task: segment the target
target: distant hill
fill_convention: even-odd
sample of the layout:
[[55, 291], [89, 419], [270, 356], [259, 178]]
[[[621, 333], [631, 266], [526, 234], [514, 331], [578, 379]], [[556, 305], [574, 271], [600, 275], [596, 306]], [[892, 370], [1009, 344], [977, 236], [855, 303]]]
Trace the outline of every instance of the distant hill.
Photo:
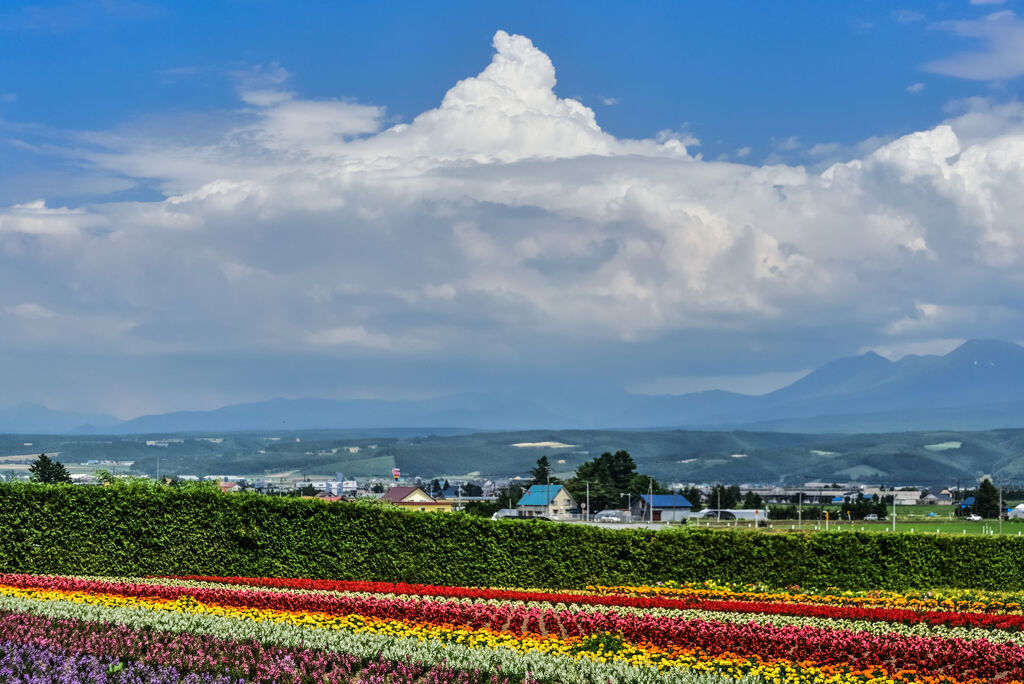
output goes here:
[[116, 425], [121, 421], [108, 414], [92, 414], [53, 410], [41, 405], [32, 403], [22, 403], [11, 408], [0, 410], [0, 433], [15, 434], [59, 434], [108, 429]]
[[497, 394], [467, 394], [417, 401], [294, 399], [274, 399], [261, 402], [233, 405], [210, 411], [187, 411], [145, 416], [121, 423], [106, 431], [110, 434], [172, 433], [185, 432], [264, 430], [303, 430], [318, 429], [455, 427], [485, 429], [557, 424], [559, 418], [529, 400], [520, 400]]
[[934, 487], [974, 483], [981, 475], [990, 475], [1002, 486], [1024, 487], [1024, 428], [984, 431], [917, 431], [851, 435], [737, 431], [659, 430], [533, 430], [463, 434], [437, 430], [341, 430], [244, 432], [140, 436], [0, 435], [0, 456], [26, 453], [25, 441], [33, 442], [32, 451], [50, 453], [79, 472], [89, 472], [99, 466], [81, 466], [91, 460], [131, 461], [131, 472], [174, 475], [236, 475], [259, 479], [272, 472], [277, 477], [324, 479], [338, 476], [390, 478], [392, 469], [399, 467], [403, 478], [442, 478], [527, 476], [539, 457], [547, 456], [556, 477], [570, 476], [579, 465], [606, 451], [628, 450], [641, 470], [662, 482], [747, 483], [861, 482]]
[[91, 416], [54, 412], [37, 405], [23, 405], [0, 413], [0, 432], [77, 432], [87, 434], [130, 434], [217, 431], [458, 427], [471, 430], [695, 428], [699, 429], [845, 433], [951, 429], [974, 430], [1024, 426], [1024, 348], [1011, 342], [971, 340], [944, 356], [907, 356], [893, 362], [873, 352], [832, 361], [784, 388], [758, 396], [715, 390], [681, 395], [648, 396], [621, 392], [564, 392], [530, 396], [499, 392], [462, 394], [417, 401], [279, 399], [229, 406], [209, 411], [188, 411], [146, 416], [119, 423], [110, 416]]

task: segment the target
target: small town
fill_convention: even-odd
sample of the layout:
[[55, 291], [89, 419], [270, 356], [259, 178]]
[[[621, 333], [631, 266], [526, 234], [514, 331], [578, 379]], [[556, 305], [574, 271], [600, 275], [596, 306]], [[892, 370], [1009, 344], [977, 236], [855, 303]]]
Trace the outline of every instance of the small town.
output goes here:
[[[631, 525], [736, 523], [768, 527], [793, 521], [818, 528], [824, 523], [841, 530], [843, 523], [878, 523], [899, 518], [923, 524], [955, 519], [976, 523], [988, 517], [1001, 521], [1024, 520], [1024, 501], [1011, 506], [1008, 501], [1024, 497], [1024, 490], [1008, 489], [1005, 493], [986, 479], [980, 488], [961, 488], [961, 482], [935, 491], [910, 485], [889, 487], [851, 483], [807, 482], [797, 486], [674, 483], [666, 486], [642, 474], [637, 482], [634, 463], [631, 467], [634, 485], [646, 483], [649, 491], [616, 491], [609, 502], [602, 482], [595, 482], [595, 500], [607, 504], [596, 509], [590, 502], [590, 482], [571, 478], [573, 492], [556, 477], [552, 482], [549, 459], [542, 457], [528, 477], [469, 480], [402, 478], [400, 469], [393, 469], [391, 478], [347, 479], [339, 472], [335, 480], [269, 478], [253, 481], [237, 475], [166, 475], [159, 482], [169, 487], [205, 486], [227, 494], [253, 493], [257, 495], [314, 499], [327, 503], [359, 500], [379, 501], [410, 512], [462, 512], [496, 519], [533, 519], [556, 522]], [[40, 482], [39, 469], [58, 468], [61, 481], [80, 486], [99, 486], [128, 482], [153, 486], [159, 481], [144, 475], [115, 475], [103, 468], [131, 469], [133, 461], [89, 461], [79, 465], [97, 468], [93, 473], [68, 474], [65, 468], [45, 455], [26, 460], [32, 472], [17, 479]], [[995, 501], [979, 501], [986, 495], [995, 493]], [[608, 452], [597, 461], [613, 459]], [[613, 457], [630, 457], [622, 450]]]

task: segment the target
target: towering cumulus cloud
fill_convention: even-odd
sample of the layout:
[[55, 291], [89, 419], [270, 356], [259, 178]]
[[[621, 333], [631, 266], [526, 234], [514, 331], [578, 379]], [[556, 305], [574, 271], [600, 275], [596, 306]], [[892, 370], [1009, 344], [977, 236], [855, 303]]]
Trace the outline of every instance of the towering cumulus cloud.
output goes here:
[[425, 360], [487, 354], [520, 361], [536, 347], [565, 349], [587, 344], [632, 345], [681, 336], [747, 339], [846, 335], [864, 344], [891, 344], [970, 335], [1019, 336], [1024, 200], [1024, 106], [967, 101], [958, 115], [926, 131], [907, 134], [863, 157], [812, 174], [802, 167], [711, 162], [687, 152], [693, 140], [668, 134], [645, 140], [620, 140], [601, 129], [591, 108], [558, 94], [552, 61], [526, 37], [496, 32], [492, 62], [477, 75], [457, 82], [435, 108], [390, 128], [385, 109], [344, 99], [306, 100], [288, 89], [287, 73], [275, 66], [239, 76], [240, 107], [197, 133], [187, 126], [151, 134], [143, 127], [65, 136], [59, 149], [89, 168], [163, 190], [155, 201], [112, 201], [99, 197], [82, 206], [58, 207], [42, 195], [0, 210], [1, 294], [7, 350], [76, 348], [102, 354], [276, 353], [369, 354]]

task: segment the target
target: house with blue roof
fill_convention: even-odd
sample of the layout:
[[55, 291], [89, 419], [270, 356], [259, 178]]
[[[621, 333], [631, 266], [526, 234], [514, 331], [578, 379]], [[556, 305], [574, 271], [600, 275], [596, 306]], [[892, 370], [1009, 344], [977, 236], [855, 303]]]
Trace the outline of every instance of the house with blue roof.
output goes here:
[[683, 496], [679, 494], [662, 494], [648, 495], [644, 494], [633, 500], [631, 513], [634, 520], [638, 520], [658, 522], [678, 522], [685, 521], [690, 515], [692, 504]]
[[562, 485], [535, 484], [530, 487], [516, 504], [516, 508], [521, 517], [536, 517], [541, 516], [557, 520], [571, 520], [579, 517], [579, 508], [574, 499]]

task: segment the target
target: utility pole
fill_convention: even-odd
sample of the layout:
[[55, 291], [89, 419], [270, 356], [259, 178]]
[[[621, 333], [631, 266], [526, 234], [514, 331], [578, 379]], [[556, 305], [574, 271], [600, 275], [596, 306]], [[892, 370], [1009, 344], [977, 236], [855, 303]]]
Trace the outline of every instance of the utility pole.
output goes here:
[[720, 523], [721, 521], [721, 493], [722, 485], [719, 485], [717, 491], [717, 522]]
[[551, 518], [550, 507], [550, 472], [547, 476], [546, 495], [546, 513], [547, 517]]
[[1000, 486], [998, 491], [999, 493], [999, 506], [998, 510], [999, 514], [999, 534], [1002, 535], [1002, 522], [1004, 510], [1003, 498], [1002, 493], [1002, 487]]
[[653, 480], [649, 478], [649, 496], [648, 500], [649, 516], [649, 523], [653, 524]]
[[893, 486], [893, 511], [892, 528], [892, 532], [896, 532], [896, 510], [897, 500], [896, 493], [897, 489]]
[[803, 493], [802, 490], [798, 494], [798, 528], [802, 529], [802, 497]]
[[586, 483], [586, 503], [585, 520], [589, 522], [591, 519], [591, 512], [589, 492], [589, 479]]

